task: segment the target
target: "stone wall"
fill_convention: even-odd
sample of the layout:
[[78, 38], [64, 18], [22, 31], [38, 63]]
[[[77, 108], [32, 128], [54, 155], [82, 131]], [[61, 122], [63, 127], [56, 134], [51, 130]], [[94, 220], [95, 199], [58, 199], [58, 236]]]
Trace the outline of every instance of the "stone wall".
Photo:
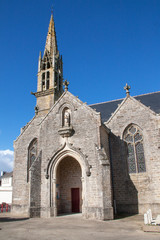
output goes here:
[[42, 156], [41, 151], [38, 156], [33, 163], [30, 170], [30, 217], [40, 217], [41, 209], [41, 158]]
[[[153, 213], [160, 213], [159, 195], [160, 197], [160, 181], [159, 177], [160, 173], [160, 164], [159, 159], [160, 155], [159, 150], [159, 116], [158, 116], [148, 108], [141, 104], [141, 103], [130, 97], [121, 104], [116, 112], [106, 124], [111, 130], [112, 132], [110, 135], [110, 145], [112, 165], [113, 180], [114, 194], [114, 199], [116, 202], [117, 212], [123, 212], [136, 213], [138, 212], [143, 214], [149, 208], [151, 208]], [[141, 130], [143, 135], [144, 151], [146, 167], [146, 172], [140, 173], [134, 173], [130, 174], [128, 173], [127, 156], [127, 151], [126, 144], [123, 140], [123, 133], [127, 126], [132, 123], [137, 125]]]
[[[48, 114], [44, 117], [36, 116], [24, 130], [15, 143], [15, 156], [14, 179], [13, 202], [15, 209], [21, 208], [22, 212], [29, 212], [30, 206], [29, 198], [32, 198], [32, 195], [29, 195], [30, 183], [27, 182], [27, 171], [28, 147], [31, 141], [36, 137], [38, 141], [38, 153], [42, 150], [41, 173], [41, 217], [51, 217], [51, 210], [55, 204], [53, 200], [53, 191], [52, 187], [53, 183], [57, 179], [52, 178], [52, 173], [54, 169], [54, 163], [49, 176], [49, 179], [46, 179], [46, 173], [48, 164], [52, 159], [55, 154], [59, 151], [65, 143], [73, 149], [69, 151], [76, 152], [81, 159], [75, 159], [81, 161], [83, 186], [82, 191], [82, 210], [83, 216], [87, 218], [108, 219], [113, 219], [112, 209], [112, 205], [110, 181], [110, 166], [102, 163], [104, 159], [99, 158], [100, 155], [98, 151], [101, 151], [101, 143], [102, 139], [100, 129], [102, 125], [100, 115], [78, 99], [68, 92], [66, 92], [55, 104], [50, 110]], [[63, 110], [67, 106], [71, 112], [71, 120], [70, 125], [72, 132], [69, 136], [65, 137], [60, 134], [59, 130], [63, 128], [62, 123], [62, 114]], [[107, 153], [107, 161], [109, 161], [108, 157], [108, 148], [105, 146]], [[108, 137], [107, 136], [104, 143], [108, 143]], [[38, 191], [35, 196], [40, 193]]]
[[[27, 180], [27, 173], [28, 153], [28, 148], [33, 139], [36, 138], [38, 139], [38, 127], [41, 120], [41, 118], [37, 118], [37, 117], [32, 119], [30, 123], [27, 124], [23, 130], [18, 138], [14, 142], [14, 163], [13, 178], [13, 182], [12, 211], [16, 214], [21, 213], [29, 215], [29, 205], [30, 207], [29, 198], [30, 184]], [[39, 144], [38, 146], [38, 153], [39, 151]]]
[[[78, 99], [68, 92], [54, 105], [54, 107], [48, 115], [44, 120], [41, 125], [40, 134], [40, 143], [42, 151], [42, 173], [46, 172], [46, 167], [48, 163], [48, 159], [51, 159], [58, 149], [64, 145], [66, 138], [63, 138], [58, 132], [62, 125], [61, 108], [65, 107], [67, 102], [67, 107], [71, 109], [71, 125], [73, 128], [73, 132], [70, 137], [67, 138], [68, 143], [76, 150], [74, 151], [80, 151], [85, 157], [88, 165], [92, 166], [91, 170], [91, 174], [88, 178], [86, 175], [86, 170], [87, 169], [82, 169], [84, 181], [83, 198], [83, 202], [82, 211], [84, 216], [88, 218], [104, 218], [103, 213], [104, 206], [103, 201], [102, 188], [102, 167], [98, 158], [96, 146], [101, 147], [100, 128], [101, 124], [100, 115], [83, 103]], [[49, 216], [49, 203], [47, 199], [51, 198], [50, 197], [49, 188], [49, 178], [47, 181], [45, 178], [45, 174], [42, 174], [42, 190], [41, 194], [42, 198], [41, 200], [42, 206], [42, 216]], [[111, 200], [112, 199], [108, 198], [109, 203], [111, 206]], [[83, 163], [84, 167], [85, 168], [85, 163]], [[108, 191], [111, 191], [110, 187]]]

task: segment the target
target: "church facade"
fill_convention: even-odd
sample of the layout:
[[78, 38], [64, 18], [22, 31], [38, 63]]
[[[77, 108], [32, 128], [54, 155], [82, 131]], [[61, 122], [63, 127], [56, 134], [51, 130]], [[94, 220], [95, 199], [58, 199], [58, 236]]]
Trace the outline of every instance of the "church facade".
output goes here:
[[85, 218], [104, 220], [113, 219], [115, 214], [124, 213], [134, 214], [146, 212], [150, 207], [154, 215], [160, 213], [160, 114], [160, 92], [131, 97], [129, 93], [129, 86], [126, 84], [126, 98], [118, 100], [88, 106], [68, 91], [68, 82], [63, 80], [63, 65], [62, 58], [58, 50], [55, 30], [53, 16], [51, 15], [44, 53], [39, 55], [37, 88], [37, 92], [33, 93], [37, 100], [34, 117], [26, 126], [21, 129], [21, 133], [14, 142], [15, 157], [14, 161], [13, 182], [13, 197], [12, 212], [26, 214], [31, 217], [50, 217], [65, 213], [74, 213], [81, 212]]

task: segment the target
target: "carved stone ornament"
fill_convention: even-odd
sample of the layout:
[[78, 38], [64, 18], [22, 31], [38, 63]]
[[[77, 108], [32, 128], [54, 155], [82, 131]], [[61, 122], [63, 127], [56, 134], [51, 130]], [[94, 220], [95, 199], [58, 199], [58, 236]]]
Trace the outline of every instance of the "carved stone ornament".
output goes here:
[[97, 150], [98, 152], [98, 158], [99, 160], [101, 165], [105, 166], [109, 166], [110, 164], [109, 160], [105, 152], [104, 148], [99, 149]]
[[35, 109], [35, 113], [37, 116], [39, 108], [37, 104], [34, 109]]
[[45, 177], [47, 178], [45, 179], [49, 179], [49, 175], [51, 175], [52, 164], [54, 163], [56, 158], [57, 158], [57, 156], [62, 154], [64, 151], [66, 155], [66, 151], [75, 152], [76, 154], [76, 152], [83, 158], [86, 168], [86, 173], [87, 177], [91, 176], [91, 171], [92, 165], [89, 165], [88, 158], [87, 160], [88, 156], [84, 155], [79, 148], [77, 148], [73, 147], [73, 144], [70, 144], [68, 141], [68, 139], [66, 139], [65, 143], [58, 149], [56, 151], [53, 155], [49, 160], [47, 165]]
[[90, 164], [87, 168], [86, 174], [88, 177], [91, 176], [91, 170], [90, 170], [92, 167]]
[[45, 176], [47, 180], [49, 178], [49, 174], [47, 174]]
[[66, 137], [70, 137], [73, 133], [73, 127], [71, 126], [65, 126], [61, 128], [58, 130], [58, 132], [63, 138]]

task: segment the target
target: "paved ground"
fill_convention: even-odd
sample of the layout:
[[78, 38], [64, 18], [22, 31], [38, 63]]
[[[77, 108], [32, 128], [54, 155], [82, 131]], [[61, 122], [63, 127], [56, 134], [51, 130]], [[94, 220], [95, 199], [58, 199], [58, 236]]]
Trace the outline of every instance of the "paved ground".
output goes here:
[[117, 220], [102, 222], [104, 221], [95, 221], [82, 219], [81, 215], [79, 214], [65, 216], [61, 216], [56, 218], [40, 219], [31, 219], [16, 217], [12, 216], [11, 213], [0, 213], [0, 240], [52, 240], [50, 239], [57, 240], [105, 240], [103, 239], [112, 240], [160, 240], [160, 233], [146, 233], [142, 231], [143, 221], [143, 216], [137, 215], [129, 217], [125, 217]]

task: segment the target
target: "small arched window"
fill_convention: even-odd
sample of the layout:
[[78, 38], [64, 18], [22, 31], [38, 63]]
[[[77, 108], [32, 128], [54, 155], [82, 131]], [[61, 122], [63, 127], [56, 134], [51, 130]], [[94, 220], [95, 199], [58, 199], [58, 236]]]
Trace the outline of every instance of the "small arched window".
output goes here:
[[42, 73], [42, 80], [45, 80], [45, 73]]
[[45, 90], [45, 73], [46, 72], [42, 73], [42, 91]]
[[43, 62], [42, 69], [43, 70], [45, 70], [46, 66], [45, 62], [44, 64]]
[[28, 157], [27, 172], [27, 181], [29, 181], [29, 170], [37, 156], [37, 139], [33, 139], [29, 145], [28, 150]]
[[143, 137], [142, 133], [140, 129], [137, 125], [133, 124], [126, 128], [126, 129], [124, 132], [123, 139], [126, 141], [128, 149], [128, 165], [129, 173], [136, 173], [145, 172], [146, 170], [144, 153], [143, 142]]
[[47, 69], [51, 68], [50, 67], [50, 63], [48, 61], [47, 63]]
[[46, 85], [46, 89], [49, 89], [49, 80], [47, 80]]
[[48, 71], [47, 71], [47, 78], [48, 80], [50, 76], [50, 72]]

